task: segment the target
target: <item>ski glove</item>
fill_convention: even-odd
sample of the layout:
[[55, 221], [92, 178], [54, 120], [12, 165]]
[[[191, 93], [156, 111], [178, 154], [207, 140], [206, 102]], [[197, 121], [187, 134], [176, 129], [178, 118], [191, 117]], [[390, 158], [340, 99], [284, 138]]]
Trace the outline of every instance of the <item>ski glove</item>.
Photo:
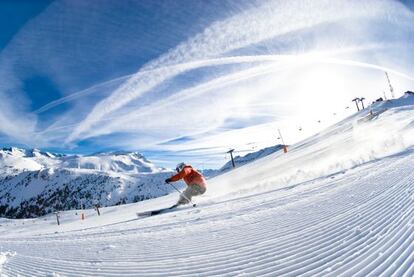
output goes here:
[[169, 178], [168, 177], [165, 181], [166, 183], [170, 183], [172, 180]]

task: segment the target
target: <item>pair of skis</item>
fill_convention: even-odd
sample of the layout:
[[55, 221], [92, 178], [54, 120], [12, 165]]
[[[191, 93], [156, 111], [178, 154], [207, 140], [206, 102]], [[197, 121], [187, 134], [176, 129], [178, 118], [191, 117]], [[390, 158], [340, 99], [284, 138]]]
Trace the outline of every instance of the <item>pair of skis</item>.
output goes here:
[[[179, 206], [179, 204], [178, 203], [169, 207], [156, 210], [149, 211], [138, 213], [137, 214], [138, 217], [146, 217], [155, 215], [172, 210]], [[169, 183], [166, 183], [170, 185], [184, 197], [188, 202], [192, 204], [193, 207], [196, 207], [196, 204], [191, 201], [191, 199], [189, 199], [178, 189], [173, 185]]]
[[[137, 214], [138, 217], [147, 217], [156, 215], [173, 210], [179, 206], [180, 205], [176, 204], [174, 205], [169, 207], [156, 210], [142, 212]], [[196, 207], [196, 204], [191, 205], [194, 207]]]
[[138, 217], [147, 217], [160, 214], [161, 213], [171, 210], [172, 210], [178, 206], [177, 204], [174, 205], [169, 207], [156, 210], [142, 212], [137, 214]]

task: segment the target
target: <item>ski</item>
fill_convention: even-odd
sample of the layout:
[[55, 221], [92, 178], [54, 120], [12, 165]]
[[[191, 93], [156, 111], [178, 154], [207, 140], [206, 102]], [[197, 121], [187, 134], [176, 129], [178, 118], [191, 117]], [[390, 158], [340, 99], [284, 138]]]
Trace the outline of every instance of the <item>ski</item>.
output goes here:
[[171, 210], [179, 206], [177, 205], [173, 205], [173, 206], [156, 210], [149, 211], [137, 213], [137, 216], [140, 217], [146, 217], [156, 215], [161, 213], [167, 211]]
[[[175, 204], [175, 205], [169, 207], [156, 210], [141, 212], [137, 213], [137, 216], [140, 217], [147, 217], [157, 215], [161, 213], [173, 210], [179, 206], [180, 205]], [[196, 204], [193, 204], [192, 207], [196, 207]]]

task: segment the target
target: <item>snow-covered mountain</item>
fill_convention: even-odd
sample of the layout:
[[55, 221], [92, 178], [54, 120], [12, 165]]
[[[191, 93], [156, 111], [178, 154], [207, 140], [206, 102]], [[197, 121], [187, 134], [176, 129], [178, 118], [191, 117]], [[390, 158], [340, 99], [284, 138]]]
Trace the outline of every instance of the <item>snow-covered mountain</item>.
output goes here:
[[23, 171], [33, 171], [52, 166], [58, 161], [53, 159], [56, 157], [52, 154], [47, 152], [42, 152], [37, 149], [33, 149], [27, 150], [14, 147], [6, 147], [1, 149], [0, 150], [0, 176], [4, 175], [17, 173]]
[[93, 155], [87, 156], [67, 156], [62, 159], [62, 166], [66, 168], [70, 168], [91, 169], [95, 170], [116, 172], [131, 173], [155, 173], [165, 171], [165, 169], [157, 167], [138, 152], [124, 152], [116, 151], [118, 152], [98, 153]]
[[6, 276], [58, 276], [112, 276], [116, 275], [151, 276], [357, 276], [414, 276], [414, 96], [407, 95], [399, 99], [378, 103], [299, 143], [290, 146], [288, 154], [279, 151], [210, 179], [207, 193], [194, 199], [198, 207], [185, 206], [170, 212], [147, 218], [137, 218], [136, 213], [168, 206], [176, 201], [177, 194], [173, 194], [132, 204], [103, 208], [99, 217], [94, 210], [84, 210], [86, 218], [82, 221], [77, 211], [60, 212], [60, 225], [56, 225], [56, 216], [52, 214], [40, 218], [16, 220], [0, 219], [0, 272]]
[[10, 173], [20, 171], [30, 171], [48, 168], [73, 168], [128, 173], [155, 173], [165, 171], [165, 168], [161, 168], [157, 167], [138, 152], [131, 152], [119, 151], [103, 153], [98, 153], [91, 155], [84, 156], [76, 155], [67, 155], [45, 152], [35, 149], [22, 149], [14, 147], [6, 147], [0, 150], [0, 173]]
[[171, 175], [171, 171], [164, 168], [157, 167], [140, 154], [136, 152], [118, 152], [100, 153], [88, 156], [68, 155], [63, 155], [45, 152], [35, 149], [28, 150], [11, 147], [0, 149], [0, 216], [15, 217], [33, 217], [43, 215], [54, 211], [74, 209], [83, 207], [91, 207], [97, 204], [108, 206], [135, 202], [164, 195], [170, 192], [171, 188], [164, 185], [163, 181]]
[[[238, 156], [234, 157], [234, 162], [236, 167], [239, 167], [252, 162], [256, 160], [267, 156], [283, 149], [283, 145], [274, 145], [276, 146], [267, 147], [258, 151], [252, 152], [247, 154], [243, 156]], [[234, 168], [231, 161], [229, 161], [219, 169], [219, 172], [222, 173], [226, 172]]]
[[[237, 168], [244, 165], [254, 162], [256, 160], [260, 159], [283, 149], [283, 145], [274, 145], [276, 146], [272, 146], [261, 149], [260, 150], [251, 152], [243, 156], [237, 155], [239, 156], [234, 157], [234, 161], [235, 165]], [[230, 160], [221, 167], [222, 168], [216, 169], [209, 169], [201, 170], [202, 174], [208, 179], [215, 177], [219, 175], [227, 172], [233, 169], [232, 161]]]
[[[85, 156], [60, 154], [41, 151], [37, 149], [22, 149], [14, 147], [6, 147], [0, 150], [0, 216], [15, 217], [19, 218], [40, 216], [54, 211], [67, 210], [79, 208], [83, 205], [87, 207], [91, 207], [98, 203], [103, 206], [109, 206], [135, 202], [164, 195], [172, 191], [170, 187], [164, 185], [164, 180], [172, 174], [171, 170], [157, 167], [138, 152], [129, 152], [121, 151], [97, 153]], [[252, 162], [280, 150], [282, 146], [278, 145], [242, 156], [235, 157], [235, 162], [238, 167]], [[209, 178], [222, 174], [231, 169], [231, 163], [227, 163], [220, 170], [209, 170], [202, 172]]]

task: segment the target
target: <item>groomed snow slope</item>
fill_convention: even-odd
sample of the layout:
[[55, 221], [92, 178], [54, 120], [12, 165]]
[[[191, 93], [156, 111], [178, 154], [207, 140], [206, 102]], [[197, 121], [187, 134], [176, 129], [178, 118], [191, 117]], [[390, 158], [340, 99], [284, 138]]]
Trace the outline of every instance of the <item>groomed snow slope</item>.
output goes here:
[[28, 220], [0, 220], [0, 266], [2, 274], [8, 276], [24, 275], [117, 276], [233, 276], [237, 275], [256, 276], [414, 276], [414, 114], [413, 97], [407, 97], [391, 103], [376, 104], [371, 115], [364, 111], [291, 148], [289, 154], [277, 153], [210, 180], [208, 193], [197, 199], [199, 207], [184, 207], [175, 211], [148, 218], [136, 219], [135, 212], [166, 206], [174, 202], [177, 194], [138, 203], [102, 209], [102, 216], [98, 217], [93, 210], [86, 211], [86, 220], [80, 221], [74, 210], [62, 213], [60, 226], [56, 225], [54, 215]]

